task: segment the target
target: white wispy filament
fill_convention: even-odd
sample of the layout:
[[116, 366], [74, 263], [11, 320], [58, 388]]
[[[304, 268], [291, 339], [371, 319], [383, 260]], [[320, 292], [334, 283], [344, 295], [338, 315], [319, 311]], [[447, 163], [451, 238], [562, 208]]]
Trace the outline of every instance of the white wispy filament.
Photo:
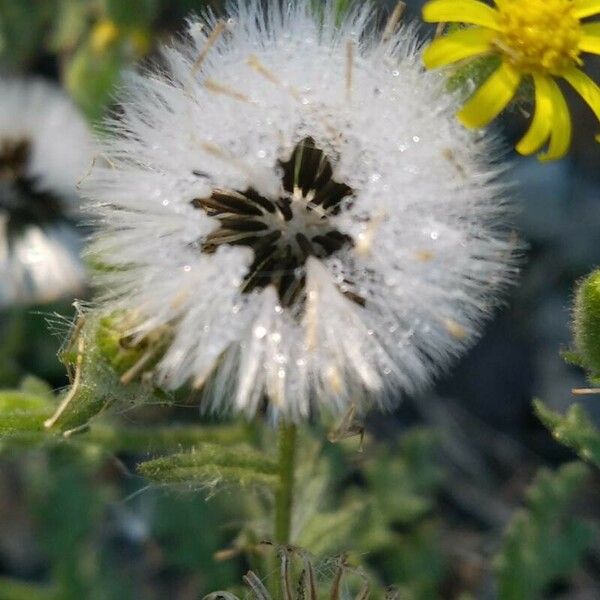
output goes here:
[[157, 369], [157, 382], [168, 389], [190, 384], [202, 390], [206, 410], [243, 412], [250, 416], [266, 408], [272, 417], [300, 419], [321, 408], [336, 413], [355, 405], [359, 412], [372, 405], [388, 408], [406, 392], [416, 392], [472, 342], [497, 299], [498, 293], [514, 274], [513, 250], [505, 228], [506, 202], [489, 142], [462, 129], [454, 117], [456, 106], [439, 75], [424, 73], [412, 30], [388, 27], [383, 37], [371, 27], [370, 8], [360, 9], [338, 26], [328, 4], [322, 22], [310, 12], [308, 0], [264, 11], [253, 1], [236, 4], [228, 20], [191, 20], [186, 39], [163, 51], [164, 65], [130, 78], [103, 150], [108, 165], [96, 168], [84, 184], [102, 228], [91, 250], [113, 269], [100, 275], [105, 291], [101, 311], [126, 311], [131, 334], [140, 338], [165, 323], [173, 327], [174, 338]]

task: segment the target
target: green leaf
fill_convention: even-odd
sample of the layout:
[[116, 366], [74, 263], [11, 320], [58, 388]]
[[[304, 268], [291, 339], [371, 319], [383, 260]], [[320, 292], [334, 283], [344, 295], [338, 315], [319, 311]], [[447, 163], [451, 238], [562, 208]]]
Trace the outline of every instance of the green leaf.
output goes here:
[[222, 484], [233, 483], [244, 487], [258, 485], [275, 488], [278, 483], [277, 463], [266, 455], [246, 445], [224, 447], [216, 444], [200, 444], [191, 452], [181, 453], [148, 461], [138, 465], [139, 472], [150, 480], [158, 483], [179, 484], [185, 483], [211, 487]]
[[300, 537], [295, 541], [300, 547], [309, 548], [312, 555], [321, 557], [330, 556], [347, 550], [348, 541], [352, 539], [353, 533], [360, 524], [365, 515], [366, 504], [359, 501], [353, 501], [347, 503], [335, 511], [315, 514], [302, 529]]
[[4, 435], [23, 432], [36, 432], [43, 431], [44, 427], [44, 422], [52, 413], [54, 409], [54, 405], [46, 396], [42, 396], [18, 390], [2, 390], [0, 393], [0, 435]]
[[501, 551], [495, 562], [501, 600], [534, 600], [543, 597], [548, 586], [555, 582], [568, 579], [578, 567], [595, 535], [594, 528], [573, 516], [569, 510], [570, 505], [583, 486], [589, 471], [582, 463], [572, 463], [563, 466], [556, 473], [542, 468], [528, 492], [526, 507], [518, 512], [507, 529]]
[[366, 466], [366, 477], [379, 511], [389, 525], [410, 523], [421, 518], [431, 510], [433, 505], [434, 492], [440, 482], [440, 472], [435, 459], [436, 443], [435, 435], [430, 431], [418, 428], [409, 432], [403, 437], [399, 449], [393, 449]]
[[572, 405], [564, 416], [550, 409], [540, 400], [534, 400], [535, 413], [545, 426], [549, 429], [556, 440], [575, 451], [580, 457], [600, 467], [600, 431], [593, 423], [581, 405], [577, 404]]

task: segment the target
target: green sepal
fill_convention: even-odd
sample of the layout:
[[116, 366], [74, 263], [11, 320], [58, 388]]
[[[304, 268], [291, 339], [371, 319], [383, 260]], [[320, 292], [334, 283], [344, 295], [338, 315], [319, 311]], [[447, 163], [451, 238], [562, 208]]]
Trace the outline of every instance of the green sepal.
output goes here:
[[113, 405], [118, 403], [121, 408], [131, 407], [150, 395], [159, 400], [166, 400], [168, 396], [145, 379], [160, 359], [170, 338], [167, 330], [155, 331], [139, 342], [126, 341], [123, 332], [126, 326], [126, 319], [123, 315], [100, 316], [89, 314], [77, 334], [59, 356], [72, 375], [72, 386], [61, 399], [66, 405], [50, 426], [64, 431], [86, 426], [89, 421]]
[[501, 552], [494, 562], [498, 580], [500, 600], [534, 600], [543, 598], [546, 590], [552, 583], [568, 578], [579, 566], [596, 533], [592, 526], [572, 515], [570, 506], [584, 484], [589, 472], [583, 463], [577, 462], [565, 465], [555, 472], [545, 469], [540, 471], [527, 494], [526, 507], [516, 513], [506, 531]]
[[139, 473], [153, 482], [165, 484], [195, 484], [208, 487], [224, 484], [235, 484], [245, 487], [258, 485], [275, 489], [279, 480], [276, 462], [263, 453], [245, 445], [241, 445], [225, 447], [217, 444], [200, 444], [190, 452], [181, 453], [159, 458], [141, 463], [138, 467]]
[[500, 59], [494, 55], [480, 57], [461, 63], [457, 66], [451, 69], [447, 83], [447, 87], [450, 92], [456, 92], [461, 91], [466, 94], [474, 89], [478, 89], [500, 65]]
[[578, 404], [572, 405], [564, 416], [550, 409], [541, 400], [534, 400], [534, 410], [539, 419], [551, 432], [553, 436], [557, 441], [573, 450], [583, 459], [600, 467], [600, 431], [593, 423], [582, 406]]

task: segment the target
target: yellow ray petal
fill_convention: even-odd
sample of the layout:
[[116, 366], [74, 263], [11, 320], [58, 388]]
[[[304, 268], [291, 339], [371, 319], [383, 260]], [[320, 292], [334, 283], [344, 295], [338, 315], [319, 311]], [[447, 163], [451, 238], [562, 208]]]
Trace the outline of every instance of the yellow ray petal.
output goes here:
[[458, 114], [459, 120], [466, 126], [472, 128], [482, 127], [490, 123], [507, 105], [515, 94], [521, 79], [521, 75], [506, 63], [503, 63], [481, 86], [469, 100]]
[[566, 154], [571, 144], [572, 130], [571, 117], [568, 106], [563, 94], [558, 85], [554, 80], [548, 77], [546, 79], [548, 86], [549, 98], [551, 102], [552, 106], [551, 124], [552, 130], [549, 147], [547, 152], [539, 155], [539, 160], [544, 161], [553, 160], [561, 158]]
[[581, 96], [590, 107], [595, 114], [598, 120], [600, 121], [600, 89], [594, 81], [582, 71], [574, 67], [563, 73], [563, 76], [569, 83]]
[[596, 54], [600, 54], [600, 23], [587, 23], [582, 25], [582, 37], [579, 45], [579, 49], [584, 52], [588, 52]]
[[529, 155], [537, 151], [546, 141], [550, 136], [552, 129], [552, 92], [550, 88], [551, 79], [538, 75], [534, 75], [535, 97], [535, 112], [529, 129], [521, 141], [517, 144], [516, 149], [520, 154]]
[[490, 43], [495, 33], [485, 28], [476, 27], [453, 32], [447, 35], [434, 40], [426, 49], [423, 55], [424, 64], [428, 68], [435, 68], [445, 66], [461, 60], [485, 53], [490, 50]]
[[583, 18], [591, 16], [600, 13], [600, 0], [575, 0], [574, 5], [574, 11], [575, 16], [579, 18]]
[[423, 17], [426, 22], [454, 22], [478, 25], [496, 30], [500, 29], [499, 28], [497, 11], [477, 0], [432, 0], [423, 6]]

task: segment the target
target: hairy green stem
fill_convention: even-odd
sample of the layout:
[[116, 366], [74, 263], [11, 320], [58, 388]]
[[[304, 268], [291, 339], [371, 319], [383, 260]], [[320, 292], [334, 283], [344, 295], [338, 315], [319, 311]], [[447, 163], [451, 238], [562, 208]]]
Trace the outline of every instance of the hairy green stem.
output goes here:
[[283, 423], [279, 426], [278, 447], [278, 468], [279, 482], [275, 502], [275, 522], [274, 541], [279, 544], [289, 544], [290, 542], [293, 501], [295, 461], [297, 430], [295, 425]]

